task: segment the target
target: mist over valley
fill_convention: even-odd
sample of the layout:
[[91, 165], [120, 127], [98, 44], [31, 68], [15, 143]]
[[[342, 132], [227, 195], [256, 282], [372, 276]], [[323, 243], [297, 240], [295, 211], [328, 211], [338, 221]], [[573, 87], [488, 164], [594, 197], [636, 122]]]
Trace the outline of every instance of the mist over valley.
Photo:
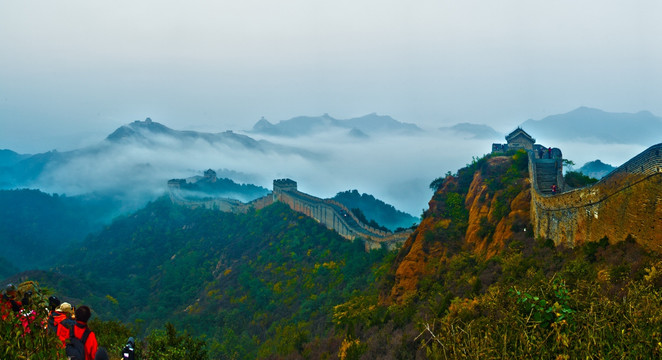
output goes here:
[[[36, 188], [48, 193], [65, 194], [71, 196], [93, 193], [106, 194], [120, 200], [123, 205], [122, 212], [133, 211], [166, 192], [168, 179], [196, 176], [208, 169], [214, 169], [220, 177], [226, 177], [240, 184], [251, 184], [270, 189], [273, 179], [290, 178], [298, 182], [301, 191], [323, 198], [330, 198], [339, 192], [353, 189], [369, 194], [414, 216], [418, 216], [426, 208], [431, 192], [428, 186], [432, 180], [463, 166], [473, 157], [489, 153], [492, 142], [503, 143], [503, 135], [513, 129], [506, 129], [500, 132], [486, 125], [468, 124], [425, 130], [413, 124], [402, 123], [390, 117], [373, 114], [341, 121], [325, 114], [318, 117], [298, 117], [268, 125], [265, 119], [259, 120], [252, 129], [243, 131], [222, 129], [215, 133], [210, 133], [173, 129], [152, 119], [134, 121], [117, 129], [94, 145], [66, 152], [53, 151], [32, 156], [5, 150], [0, 154], [3, 169], [0, 181], [2, 188]], [[644, 148], [644, 141], [616, 141], [601, 135], [612, 129], [624, 139], [647, 139], [651, 134], [633, 126], [627, 135], [620, 131], [633, 115], [592, 111], [591, 121], [601, 121], [600, 131], [593, 133], [560, 132], [547, 130], [560, 123], [567, 128], [566, 119], [576, 120], [578, 110], [535, 122], [541, 130], [530, 133], [543, 145], [561, 148], [565, 157], [575, 162], [577, 168], [596, 159], [617, 166]], [[534, 125], [530, 120], [522, 124], [525, 128]], [[654, 116], [647, 121], [661, 121]], [[357, 138], [356, 131], [365, 135]]]

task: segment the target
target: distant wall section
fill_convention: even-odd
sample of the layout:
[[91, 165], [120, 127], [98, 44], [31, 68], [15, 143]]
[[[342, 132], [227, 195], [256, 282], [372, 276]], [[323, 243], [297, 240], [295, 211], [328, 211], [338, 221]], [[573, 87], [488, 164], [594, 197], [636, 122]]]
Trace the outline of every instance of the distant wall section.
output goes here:
[[405, 241], [413, 231], [409, 230], [392, 233], [371, 227], [361, 221], [341, 203], [328, 199], [321, 199], [298, 191], [296, 182], [290, 179], [278, 179], [273, 181], [273, 193], [244, 204], [238, 200], [227, 198], [217, 198], [201, 200], [189, 200], [181, 196], [180, 190], [185, 180], [172, 179], [168, 182], [171, 201], [177, 204], [193, 208], [200, 207], [227, 212], [245, 213], [251, 210], [258, 210], [277, 202], [281, 202], [288, 205], [292, 210], [299, 212], [316, 220], [328, 228], [333, 230], [345, 238], [351, 240], [358, 238], [364, 239], [367, 250], [385, 247], [393, 249]]

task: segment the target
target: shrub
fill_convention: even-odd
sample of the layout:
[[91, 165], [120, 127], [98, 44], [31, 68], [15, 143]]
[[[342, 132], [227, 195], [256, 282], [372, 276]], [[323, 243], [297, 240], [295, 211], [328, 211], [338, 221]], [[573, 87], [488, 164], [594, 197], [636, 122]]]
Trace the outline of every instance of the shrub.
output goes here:
[[202, 340], [196, 340], [186, 333], [182, 334], [178, 334], [173, 324], [167, 323], [164, 330], [155, 330], [147, 336], [145, 347], [140, 358], [147, 360], [190, 360], [203, 360], [208, 358], [206, 348], [206, 343]]
[[48, 311], [47, 290], [41, 290], [35, 282], [29, 304], [23, 305], [19, 311], [14, 312], [8, 299], [2, 298], [0, 305], [0, 357], [4, 360], [23, 359], [48, 360], [65, 358], [61, 343], [52, 331], [47, 328]]
[[594, 184], [594, 183], [598, 182], [598, 179], [592, 178], [581, 173], [576, 171], [570, 171], [565, 174], [565, 181], [567, 185], [576, 188]]

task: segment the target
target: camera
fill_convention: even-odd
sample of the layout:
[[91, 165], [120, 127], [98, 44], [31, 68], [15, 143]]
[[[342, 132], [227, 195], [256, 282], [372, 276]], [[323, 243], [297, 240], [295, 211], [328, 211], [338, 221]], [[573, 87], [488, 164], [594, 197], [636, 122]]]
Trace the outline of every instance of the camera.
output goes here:
[[135, 347], [135, 342], [133, 337], [130, 337], [127, 342], [125, 346], [122, 350], [122, 359], [133, 360], [135, 359], [134, 349]]

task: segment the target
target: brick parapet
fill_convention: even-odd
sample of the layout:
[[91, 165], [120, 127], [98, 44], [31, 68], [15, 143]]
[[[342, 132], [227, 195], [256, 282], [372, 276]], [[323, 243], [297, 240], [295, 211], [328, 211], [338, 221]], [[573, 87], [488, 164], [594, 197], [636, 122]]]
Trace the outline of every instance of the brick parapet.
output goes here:
[[662, 143], [651, 146], [610, 173], [601, 180], [606, 181], [611, 177], [619, 174], [626, 173], [649, 175], [662, 172]]
[[530, 156], [529, 166], [531, 179], [534, 184], [531, 199], [531, 220], [534, 226], [534, 236], [552, 239], [557, 244], [564, 244], [572, 246], [588, 241], [597, 241], [606, 236], [612, 241], [620, 241], [629, 235], [635, 236], [636, 240], [644, 245], [659, 251], [660, 232], [662, 225], [662, 144], [657, 144], [647, 149], [613, 171], [594, 185], [569, 191], [555, 195], [545, 195], [540, 192], [535, 181], [535, 166]]
[[393, 233], [374, 228], [360, 221], [346, 206], [332, 199], [323, 199], [298, 191], [296, 183], [289, 179], [274, 180], [274, 188], [272, 193], [247, 203], [243, 203], [233, 199], [219, 198], [195, 201], [184, 199], [178, 189], [173, 186], [170, 187], [170, 199], [177, 204], [194, 208], [201, 207], [236, 213], [245, 213], [252, 209], [258, 210], [278, 201], [286, 204], [295, 211], [305, 214], [337, 232], [342, 236], [350, 240], [360, 237], [365, 241], [367, 250], [385, 246], [390, 249], [405, 241], [412, 231], [409, 230]]

